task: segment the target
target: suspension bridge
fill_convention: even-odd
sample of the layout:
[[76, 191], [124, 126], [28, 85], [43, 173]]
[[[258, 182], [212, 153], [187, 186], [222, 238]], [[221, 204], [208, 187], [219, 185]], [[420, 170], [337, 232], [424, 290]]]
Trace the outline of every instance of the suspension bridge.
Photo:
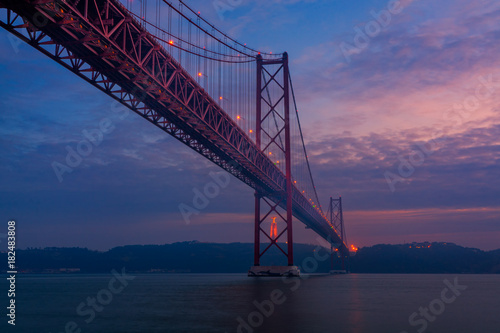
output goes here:
[[327, 241], [343, 261], [349, 254], [343, 224], [341, 201], [330, 200], [330, 207], [326, 213], [320, 204], [311, 171], [302, 133], [287, 53], [260, 52], [232, 38], [207, 21], [182, 1], [143, 0], [0, 0], [0, 25], [5, 29], [98, 89], [158, 127], [228, 172], [255, 190], [254, 253], [254, 266], [250, 271], [254, 276], [266, 271], [260, 264], [261, 258], [273, 245], [287, 258], [285, 270], [277, 273], [295, 274], [293, 254], [293, 232], [292, 219], [296, 218]]

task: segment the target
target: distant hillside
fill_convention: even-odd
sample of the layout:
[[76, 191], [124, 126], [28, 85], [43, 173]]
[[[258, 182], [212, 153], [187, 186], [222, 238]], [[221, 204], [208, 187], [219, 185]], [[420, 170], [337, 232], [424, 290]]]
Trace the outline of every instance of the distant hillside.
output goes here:
[[[53, 248], [17, 250], [16, 259], [20, 271], [31, 273], [57, 273], [61, 272], [106, 273], [113, 269], [125, 267], [128, 271], [145, 272], [212, 273], [245, 273], [253, 263], [253, 244], [245, 243], [220, 244], [216, 243], [202, 243], [194, 241], [160, 245], [138, 245], [117, 247], [105, 252], [94, 251], [81, 248]], [[356, 273], [500, 273], [500, 250], [486, 252], [476, 249], [463, 247], [450, 243], [415, 243], [400, 245], [378, 245], [362, 248], [350, 260], [351, 271]], [[306, 258], [324, 258], [325, 249], [320, 251], [315, 245], [295, 244], [294, 249], [295, 261], [300, 267]], [[284, 264], [284, 255], [274, 248], [268, 254], [261, 265]], [[319, 264], [314, 272], [328, 272], [330, 268], [330, 259], [315, 261]], [[0, 253], [0, 261], [7, 262], [7, 253]], [[339, 269], [340, 263], [336, 257], [334, 269]], [[315, 250], [319, 250], [315, 257]]]
[[412, 243], [414, 244], [396, 245], [377, 245], [370, 247], [361, 248], [351, 262], [352, 272], [375, 273], [496, 273], [500, 273], [500, 250], [491, 251], [487, 252], [472, 248], [466, 248], [450, 243]]
[[[113, 269], [124, 267], [129, 271], [151, 272], [230, 273], [247, 272], [253, 262], [253, 244], [245, 243], [203, 243], [195, 241], [160, 245], [133, 245], [114, 248], [105, 252], [94, 251], [83, 248], [53, 248], [16, 250], [16, 261], [20, 271], [39, 273], [67, 272], [74, 272], [76, 268], [80, 273], [106, 273]], [[265, 260], [262, 261], [261, 265], [281, 265], [286, 264], [286, 258], [277, 248], [273, 247], [266, 252]], [[313, 255], [316, 246], [303, 244], [294, 244], [294, 251], [296, 262], [302, 262], [305, 258]], [[328, 272], [330, 263], [329, 259], [319, 265], [318, 271]], [[7, 262], [6, 253], [0, 253], [0, 260]], [[282, 249], [286, 249], [286, 244], [281, 244]]]

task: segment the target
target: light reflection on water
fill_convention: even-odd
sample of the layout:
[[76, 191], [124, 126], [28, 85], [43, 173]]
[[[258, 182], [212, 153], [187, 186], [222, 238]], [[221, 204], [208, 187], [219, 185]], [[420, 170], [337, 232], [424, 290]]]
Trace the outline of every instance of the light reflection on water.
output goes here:
[[[174, 275], [137, 275], [121, 293], [114, 295], [112, 300], [89, 324], [84, 321], [87, 317], [79, 316], [76, 311], [77, 306], [107, 287], [112, 275], [86, 275], [18, 276], [17, 295], [17, 324], [14, 331], [7, 327], [5, 317], [0, 324], [0, 332], [65, 332], [66, 322], [74, 321], [82, 332], [130, 333], [135, 332], [237, 332], [239, 316], [255, 332], [325, 333], [385, 333], [416, 332], [420, 326], [410, 326], [408, 319], [411, 314], [440, 296], [445, 285], [443, 280], [453, 281], [455, 275], [391, 275], [355, 274], [335, 276], [312, 276], [308, 279], [250, 278], [243, 275], [198, 274]], [[468, 287], [452, 304], [446, 304], [445, 310], [431, 322], [425, 332], [456, 333], [472, 333], [477, 332], [500, 333], [499, 296], [500, 275], [457, 275], [460, 282]], [[264, 304], [264, 312], [270, 311], [269, 302], [273, 291], [281, 295], [279, 299], [283, 303], [273, 305], [272, 313], [260, 313], [254, 303]], [[253, 316], [253, 326], [248, 323], [249, 315]], [[241, 327], [240, 332], [247, 333], [252, 331]], [[2, 282], [1, 288], [6, 290], [6, 283]]]

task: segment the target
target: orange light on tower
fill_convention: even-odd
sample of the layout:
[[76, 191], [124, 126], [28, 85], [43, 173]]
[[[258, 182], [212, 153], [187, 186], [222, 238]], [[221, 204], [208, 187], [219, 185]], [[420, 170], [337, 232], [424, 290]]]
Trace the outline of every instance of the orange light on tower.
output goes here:
[[169, 42], [170, 45], [173, 45], [174, 43], [173, 39], [172, 41], [171, 39]]
[[238, 114], [237, 119], [238, 120], [242, 119], [241, 118]]
[[272, 217], [273, 220], [271, 224], [270, 232], [270, 236], [272, 239], [276, 239], [278, 235], [277, 230], [277, 224], [275, 220], [276, 220], [276, 217]]

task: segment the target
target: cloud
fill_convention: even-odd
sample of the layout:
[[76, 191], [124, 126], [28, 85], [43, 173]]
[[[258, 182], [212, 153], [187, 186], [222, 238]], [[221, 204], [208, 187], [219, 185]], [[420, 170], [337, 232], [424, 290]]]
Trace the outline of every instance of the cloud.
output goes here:
[[[371, 132], [382, 132], [388, 129], [399, 130], [427, 126], [444, 125], [444, 112], [474, 95], [481, 78], [492, 74], [497, 91], [500, 83], [499, 60], [497, 56], [499, 48], [500, 29], [491, 23], [500, 19], [499, 4], [489, 1], [490, 6], [467, 3], [468, 12], [455, 11], [458, 7], [455, 2], [438, 3], [440, 10], [427, 2], [416, 1], [404, 11], [405, 17], [396, 17], [389, 27], [370, 40], [370, 46], [352, 57], [352, 62], [348, 64], [337, 48], [342, 41], [349, 41], [355, 36], [352, 27], [344, 27], [347, 31], [321, 43], [307, 47], [293, 63], [299, 70], [294, 72], [294, 84], [301, 111], [308, 113], [303, 118], [305, 130], [316, 135], [333, 131], [339, 133], [347, 128], [357, 134], [365, 135]], [[468, 120], [482, 120], [497, 115], [496, 107], [500, 101], [497, 93], [482, 101], [479, 109]], [[366, 19], [373, 19], [367, 10]]]
[[[456, 208], [477, 207], [498, 207], [500, 168], [500, 124], [492, 125], [488, 123], [453, 135], [444, 135], [433, 141], [427, 140], [427, 128], [419, 128], [357, 137], [346, 133], [327, 137], [309, 144], [310, 157], [315, 178], [320, 180], [318, 187], [322, 198], [332, 194], [332, 189], [338, 194], [349, 198], [351, 208], [356, 210], [429, 208], [450, 207]], [[386, 171], [402, 177], [402, 181], [395, 183], [395, 193], [392, 192], [385, 177]], [[403, 178], [399, 170], [400, 166], [410, 164], [413, 171], [403, 168]]]

